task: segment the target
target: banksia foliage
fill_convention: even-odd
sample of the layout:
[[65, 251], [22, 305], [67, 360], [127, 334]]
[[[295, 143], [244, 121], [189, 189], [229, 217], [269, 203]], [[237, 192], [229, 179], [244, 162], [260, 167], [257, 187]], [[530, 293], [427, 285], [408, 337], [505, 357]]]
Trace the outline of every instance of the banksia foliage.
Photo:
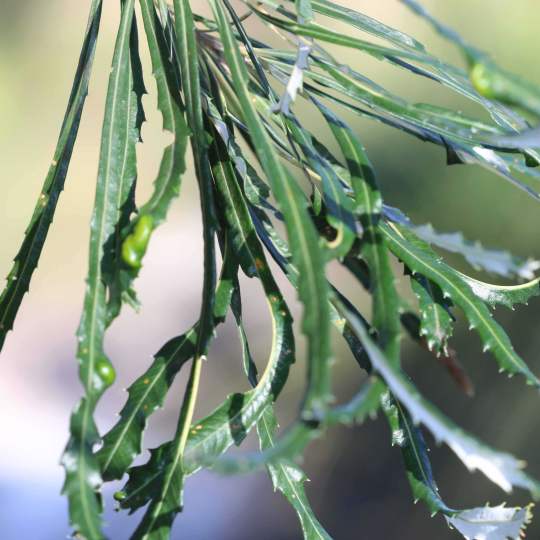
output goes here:
[[[489, 55], [467, 43], [413, 0], [401, 0], [462, 52], [463, 68], [445, 63], [413, 37], [329, 0], [242, 0], [242, 14], [227, 0], [207, 0], [207, 17], [197, 12], [203, 2], [184, 0], [123, 0], [107, 94], [90, 237], [87, 284], [78, 337], [77, 359], [84, 392], [71, 417], [70, 436], [62, 461], [66, 472], [64, 492], [69, 501], [71, 525], [78, 539], [105, 539], [101, 490], [105, 482], [129, 478], [115, 497], [121, 510], [145, 509], [133, 539], [166, 539], [183, 505], [184, 480], [206, 467], [226, 474], [266, 468], [274, 485], [292, 504], [306, 539], [331, 538], [311, 509], [304, 487], [306, 477], [297, 464], [307, 444], [334, 424], [362, 423], [380, 411], [388, 420], [392, 442], [399, 446], [414, 499], [424, 502], [429, 514], [441, 513], [457, 535], [470, 540], [518, 540], [532, 516], [530, 508], [489, 507], [458, 509], [447, 506], [436, 486], [423, 433], [429, 431], [437, 442], [448, 446], [470, 471], [478, 470], [506, 492], [522, 488], [534, 499], [540, 496], [540, 484], [526, 473], [520, 459], [486, 445], [456, 425], [425, 398], [401, 369], [401, 337], [408, 335], [442, 358], [467, 391], [471, 387], [450, 346], [455, 320], [464, 318], [500, 371], [539, 389], [540, 379], [514, 349], [508, 335], [492, 314], [493, 307], [525, 304], [539, 293], [538, 264], [466, 239], [458, 232], [438, 232], [430, 225], [413, 223], [401, 210], [387, 205], [359, 133], [339, 117], [339, 110], [383, 123], [446, 150], [449, 163], [478, 164], [538, 200], [540, 196], [525, 182], [540, 175], [540, 138], [533, 126], [540, 115], [540, 89], [499, 68]], [[202, 307], [197, 323], [163, 345], [146, 371], [132, 383], [116, 424], [106, 433], [99, 433], [93, 414], [102, 395], [115, 382], [114, 359], [104, 349], [105, 332], [127, 304], [137, 305], [135, 287], [153, 231], [166, 220], [171, 201], [179, 195], [190, 148], [202, 209], [204, 256]], [[100, 24], [102, 0], [92, 0], [80, 59], [53, 162], [0, 301], [0, 344], [5, 342], [39, 259], [65, 180], [86, 97]], [[224, 396], [222, 404], [202, 420], [194, 417], [203, 363], [216, 330], [230, 310], [239, 330], [246, 376], [252, 390]], [[334, 57], [327, 45], [350, 49], [443, 86], [488, 112], [481, 119], [446, 108], [410, 103]], [[137, 172], [136, 151], [144, 118], [141, 99], [145, 91], [139, 48], [149, 50], [164, 129], [174, 136], [164, 152], [152, 195], [140, 208], [135, 203]], [[279, 434], [274, 408], [296, 359], [292, 316], [275, 274], [282, 274], [293, 286], [303, 307], [301, 330], [307, 341], [305, 391], [294, 423]], [[243, 326], [239, 274], [257, 280], [266, 298], [272, 323], [272, 341], [264, 371], [257, 373]], [[175, 437], [150, 450], [148, 462], [134, 466], [134, 459], [145, 451], [144, 430], [182, 368], [190, 373], [179, 407]], [[367, 377], [350, 402], [336, 407], [332, 393], [332, 329], [337, 329]], [[361, 313], [353, 298], [346, 298], [326, 275], [330, 261], [344, 266], [372, 296], [372, 313]], [[461, 254], [472, 267], [516, 282], [505, 286], [482, 282], [457, 270], [443, 258], [448, 252]], [[298, 103], [303, 100], [330, 130], [337, 153], [330, 150], [305, 125]], [[245, 20], [257, 17], [281, 39], [281, 46], [269, 45], [250, 35]], [[394, 285], [397, 262], [419, 303], [415, 308], [407, 304]], [[253, 430], [258, 434], [261, 451], [226, 454]], [[347, 33], [337, 32], [322, 21], [332, 19], [350, 27]]]

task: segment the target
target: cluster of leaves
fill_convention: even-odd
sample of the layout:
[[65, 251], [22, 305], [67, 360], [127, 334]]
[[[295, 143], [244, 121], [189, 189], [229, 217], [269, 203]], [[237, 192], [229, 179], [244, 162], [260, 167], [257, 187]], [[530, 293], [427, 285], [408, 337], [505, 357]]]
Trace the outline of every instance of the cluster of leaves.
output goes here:
[[[173, 142], [165, 148], [152, 196], [138, 209], [135, 204], [137, 170], [135, 150], [144, 118], [141, 99], [145, 91], [140, 60], [135, 0], [123, 0], [108, 89], [90, 238], [89, 266], [77, 355], [84, 395], [71, 416], [70, 437], [63, 458], [72, 527], [79, 538], [103, 539], [101, 487], [128, 474], [126, 486], [115, 495], [120, 508], [131, 512], [147, 506], [133, 539], [167, 539], [175, 517], [181, 511], [184, 479], [207, 466], [223, 472], [251, 471], [266, 466], [273, 483], [294, 506], [306, 539], [330, 538], [310, 508], [304, 488], [305, 475], [294, 462], [308, 443], [332, 424], [361, 422], [381, 409], [388, 419], [393, 442], [400, 447], [414, 498], [423, 501], [432, 513], [440, 513], [465, 539], [490, 540], [519, 539], [530, 518], [530, 508], [483, 507], [461, 510], [446, 506], [434, 481], [422, 428], [451, 449], [469, 470], [478, 470], [508, 493], [516, 486], [539, 498], [540, 484], [525, 473], [518, 458], [488, 447], [461, 429], [422, 396], [400, 367], [400, 342], [406, 333], [444, 360], [463, 385], [467, 383], [448, 346], [458, 308], [504, 373], [521, 375], [527, 384], [540, 388], [540, 381], [513, 349], [510, 339], [490, 313], [496, 305], [515, 306], [539, 294], [538, 264], [465, 240], [460, 233], [440, 234], [429, 225], [415, 225], [400, 210], [385, 205], [370, 160], [357, 134], [334, 112], [335, 106], [393, 127], [446, 149], [449, 163], [477, 163], [539, 199], [526, 180], [540, 176], [537, 131], [528, 132], [531, 120], [540, 116], [540, 89], [500, 69], [490, 58], [430, 16], [415, 0], [401, 0], [462, 51], [467, 69], [450, 65], [429, 53], [416, 39], [369, 17], [328, 0], [241, 0], [247, 12], [241, 17], [227, 0], [208, 0], [212, 18], [191, 11], [199, 3], [186, 0], [139, 0], [140, 18], [151, 59], [164, 129], [173, 134]], [[204, 278], [201, 314], [195, 326], [167, 342], [156, 354], [153, 363], [131, 386], [116, 425], [101, 436], [92, 417], [100, 397], [114, 381], [114, 367], [104, 351], [105, 332], [125, 304], [138, 305], [133, 286], [153, 231], [165, 220], [170, 203], [179, 193], [189, 144], [193, 155], [202, 211], [204, 250]], [[102, 0], [92, 0], [89, 20], [73, 88], [51, 168], [0, 302], [0, 343], [5, 341], [38, 261], [64, 183], [87, 91], [101, 16]], [[440, 107], [409, 103], [334, 57], [324, 44], [352, 49], [439, 84], [483, 107], [490, 115], [485, 121]], [[193, 421], [203, 361], [216, 328], [230, 309], [238, 327], [250, 391], [229, 395], [209, 416]], [[305, 392], [294, 424], [279, 436], [273, 405], [284, 386], [296, 355], [291, 313], [269, 266], [268, 256], [294, 287], [303, 306], [302, 330], [307, 340]], [[239, 271], [261, 283], [272, 321], [272, 344], [264, 372], [258, 375], [243, 326]], [[143, 434], [150, 415], [162, 406], [169, 388], [185, 363], [191, 367], [174, 438], [151, 450], [148, 462], [133, 467], [134, 460], [143, 450]], [[338, 329], [367, 378], [350, 403], [334, 406], [331, 385], [332, 354], [330, 328]], [[349, 270], [372, 295], [372, 314], [366, 318], [328, 279], [324, 267], [334, 260]], [[481, 282], [454, 269], [438, 254], [437, 249], [462, 254], [472, 266], [521, 282], [515, 286], [502, 286]], [[296, 100], [304, 100], [327, 124], [341, 153], [334, 156], [293, 111]], [[249, 35], [243, 24], [247, 16], [258, 17], [282, 39], [283, 47], [270, 46]], [[392, 258], [402, 265], [419, 307], [408, 306], [395, 289]], [[261, 452], [229, 456], [224, 453], [256, 428]], [[346, 24], [352, 31], [345, 35], [318, 21], [326, 17]], [[292, 175], [295, 167], [306, 181]], [[287, 237], [279, 234], [281, 221]]]

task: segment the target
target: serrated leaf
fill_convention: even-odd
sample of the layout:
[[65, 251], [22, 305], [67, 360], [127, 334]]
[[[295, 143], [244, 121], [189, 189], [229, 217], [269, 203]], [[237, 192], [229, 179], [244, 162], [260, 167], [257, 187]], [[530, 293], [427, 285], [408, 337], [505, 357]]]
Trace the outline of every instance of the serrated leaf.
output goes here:
[[479, 470], [489, 479], [507, 492], [512, 491], [513, 487], [520, 487], [527, 490], [536, 498], [540, 497], [540, 484], [522, 471], [524, 463], [511, 455], [494, 450], [480, 442], [456, 426], [446, 417], [432, 405], [423, 398], [414, 386], [404, 375], [401, 370], [393, 365], [373, 342], [363, 326], [352, 313], [344, 308], [347, 319], [365, 348], [375, 371], [383, 378], [395, 397], [407, 410], [415, 424], [423, 424], [430, 430], [437, 442], [447, 444], [469, 470]]
[[14, 260], [14, 265], [7, 278], [7, 283], [0, 297], [0, 351], [2, 348], [7, 334], [12, 328], [23, 298], [29, 287], [32, 275], [38, 263], [56, 208], [60, 194], [63, 189], [87, 94], [101, 18], [102, 0], [92, 0], [88, 22], [76, 72], [67, 108], [52, 162], [42, 188], [30, 222], [26, 229], [23, 242]]
[[495, 507], [487, 507], [471, 509], [462, 511], [452, 517], [447, 517], [447, 522], [461, 533], [466, 540], [520, 540], [524, 536], [524, 532], [526, 527], [532, 518], [531, 507], [521, 508], [508, 508], [503, 505]]
[[499, 324], [494, 320], [492, 315], [486, 306], [478, 297], [456, 271], [447, 266], [431, 249], [426, 243], [416, 237], [409, 231], [404, 228], [394, 224], [390, 225], [386, 224], [381, 226], [381, 230], [387, 239], [390, 250], [413, 272], [418, 272], [438, 285], [441, 289], [454, 303], [462, 309], [469, 322], [470, 328], [477, 331], [484, 345], [484, 350], [490, 350], [499, 364], [500, 369], [511, 374], [520, 374], [524, 376], [528, 384], [540, 387], [540, 382], [524, 362], [516, 353], [507, 335]]
[[302, 421], [294, 423], [280, 438], [275, 440], [272, 446], [264, 449], [260, 452], [249, 452], [237, 455], [226, 455], [212, 463], [208, 463], [214, 471], [223, 474], [244, 474], [256, 471], [273, 464], [286, 463], [294, 463], [294, 460], [301, 456], [310, 442], [323, 435], [328, 427], [339, 423], [349, 425], [364, 422], [367, 417], [374, 416], [379, 408], [381, 396], [386, 387], [382, 380], [371, 378], [350, 401], [342, 405], [328, 409], [321, 418], [321, 422], [317, 425]]
[[[307, 479], [304, 472], [291, 462], [280, 461], [267, 466], [274, 488], [281, 491], [295, 510], [300, 520], [303, 533], [305, 540], [332, 540], [317, 519], [310, 505], [303, 485]], [[263, 414], [257, 425], [257, 429], [261, 443], [261, 450], [274, 447], [274, 435], [277, 425], [272, 407], [268, 407]]]
[[134, 91], [130, 47], [133, 24], [134, 0], [126, 0], [122, 4], [122, 14], [115, 47], [106, 103], [95, 204], [91, 230], [88, 277], [82, 317], [78, 332], [79, 345], [77, 354], [79, 361], [79, 373], [85, 393], [72, 415], [70, 426], [70, 437], [62, 461], [67, 474], [63, 490], [69, 498], [71, 524], [77, 533], [91, 540], [104, 538], [101, 529], [101, 503], [97, 492], [102, 482], [97, 461], [92, 451], [99, 438], [93, 415], [98, 400], [114, 379], [114, 369], [105, 355], [103, 344], [107, 318], [107, 304], [105, 283], [102, 269], [105, 245], [109, 238], [114, 232], [124, 201], [118, 202], [118, 194], [124, 176], [135, 170], [135, 145], [138, 139], [136, 128], [138, 107], [136, 95]]
[[208, 161], [207, 142], [207, 133], [204, 125], [201, 95], [198, 50], [195, 32], [195, 25], [189, 2], [185, 0], [175, 0], [176, 52], [186, 101], [187, 120], [192, 133], [191, 139], [201, 203], [204, 247], [204, 272], [201, 311], [195, 351], [188, 381], [179, 416], [175, 437], [172, 441], [168, 460], [158, 488], [142, 520], [133, 535], [133, 539], [149, 539], [166, 537], [178, 512], [182, 510], [183, 503], [184, 465], [184, 453], [197, 397], [203, 361], [213, 332], [216, 276], [215, 267], [215, 249], [214, 242], [216, 224], [213, 204], [213, 185]]
[[153, 73], [157, 84], [158, 96], [158, 105], [163, 117], [163, 129], [171, 133], [175, 139], [165, 150], [160, 165], [159, 172], [154, 184], [154, 190], [149, 200], [139, 209], [142, 215], [152, 214], [154, 226], [158, 225], [165, 219], [171, 200], [179, 194], [182, 176], [186, 170], [185, 156], [189, 132], [184, 116], [184, 107], [181, 101], [179, 91], [181, 87], [179, 79], [170, 58], [170, 51], [166, 36], [155, 11], [153, 0], [141, 0], [141, 10], [152, 61]]
[[[124, 250], [128, 242], [132, 240], [140, 223], [144, 220], [150, 224], [146, 246], [154, 229], [162, 223], [172, 200], [179, 194], [182, 176], [185, 171], [185, 155], [189, 132], [184, 119], [183, 107], [179, 93], [180, 82], [169, 57], [169, 49], [152, 1], [144, 0], [140, 3], [153, 69], [158, 91], [158, 106], [163, 116], [163, 127], [173, 135], [174, 140], [164, 151], [152, 194], [147, 202], [143, 204], [135, 218], [131, 219], [132, 214], [136, 211], [133, 188], [123, 207], [122, 217], [117, 226], [115, 237], [111, 239], [109, 250], [112, 252], [110, 257], [111, 263], [106, 272], [108, 285], [110, 289], [109, 306], [109, 316], [111, 320], [118, 316], [123, 302], [127, 302], [138, 308], [138, 302], [131, 284], [139, 274], [144, 253], [137, 254], [136, 264], [129, 264], [125, 259]], [[137, 92], [139, 101], [145, 92], [139, 60], [133, 62]], [[139, 131], [144, 115], [140, 115], [137, 123]], [[120, 189], [119, 197], [125, 199]], [[132, 46], [136, 51], [136, 43]], [[143, 111], [140, 104], [138, 110]]]
[[230, 69], [234, 87], [243, 109], [243, 113], [257, 156], [268, 179], [285, 221], [293, 258], [300, 272], [299, 287], [299, 297], [304, 306], [303, 324], [302, 328], [308, 339], [308, 356], [309, 360], [308, 387], [303, 406], [303, 415], [316, 418], [320, 411], [324, 409], [331, 396], [329, 370], [330, 348], [329, 332], [330, 322], [328, 303], [328, 287], [325, 275], [325, 257], [319, 245], [317, 234], [307, 213], [305, 197], [297, 184], [278, 159], [255, 108], [247, 86], [248, 74], [224, 11], [219, 0], [211, 2], [223, 44], [225, 58]]
[[[220, 169], [215, 175], [217, 186], [224, 200], [225, 214], [235, 240], [234, 244], [238, 259], [244, 261], [244, 266], [254, 275], [258, 276], [268, 296], [275, 294], [277, 287], [268, 271], [268, 265], [252, 224], [248, 209], [244, 201], [240, 188], [236, 182], [232, 166], [222, 153], [222, 158], [219, 162]], [[294, 508], [300, 520], [305, 540], [330, 539], [316, 518], [308, 502], [303, 486], [306, 478], [302, 471], [293, 465], [285, 462], [267, 466], [275, 489], [282, 491]], [[231, 307], [236, 319], [242, 346], [245, 371], [252, 385], [256, 387], [256, 372], [242, 324], [241, 302], [238, 289], [236, 303], [234, 299]], [[277, 426], [272, 406], [268, 405], [257, 422], [257, 429], [262, 450], [273, 446], [273, 439]], [[274, 319], [274, 325], [278, 326], [279, 322]]]
[[[184, 453], [184, 474], [192, 474], [198, 471], [206, 461], [213, 461], [234, 444], [239, 444], [254, 426], [268, 405], [277, 398], [287, 378], [290, 365], [294, 360], [294, 344], [290, 316], [279, 315], [280, 326], [274, 332], [272, 349], [267, 366], [255, 388], [243, 394], [232, 394], [208, 416], [198, 421], [192, 426]], [[170, 461], [170, 455], [173, 448], [171, 443], [166, 443], [151, 451], [151, 458], [145, 465], [134, 467], [129, 471], [130, 477], [125, 487], [125, 497], [120, 503], [122, 507], [134, 511], [154, 498], [161, 483], [163, 473]], [[287, 308], [275, 301], [271, 307], [279, 312]]]
[[467, 283], [476, 296], [492, 307], [499, 305], [512, 309], [519, 304], [523, 304], [527, 305], [530, 299], [540, 295], [540, 278], [534, 279], [526, 283], [519, 285], [502, 286], [483, 282], [465, 275], [456, 271], [463, 281]]
[[453, 328], [454, 318], [450, 311], [452, 304], [448, 298], [445, 298], [439, 286], [431, 282], [422, 276], [417, 274], [411, 277], [411, 287], [419, 302], [420, 322], [419, 335], [425, 340], [429, 350], [432, 350], [438, 354], [442, 353], [446, 353], [448, 340], [452, 336]]
[[[197, 325], [193, 326], [189, 331], [168, 341], [156, 354], [151, 365], [128, 389], [128, 398], [120, 413], [120, 420], [104, 435], [102, 446], [96, 455], [99, 462], [104, 480], [120, 479], [131, 464], [134, 458], [141, 453], [142, 436], [149, 416], [162, 406], [168, 391], [176, 376], [185, 363], [194, 356], [197, 337]], [[216, 290], [216, 300], [214, 308], [215, 325], [224, 321], [226, 313], [232, 300], [237, 265], [234, 261], [230, 249], [226, 248], [220, 277]]]
[[482, 66], [484, 72], [483, 76], [490, 82], [487, 91], [488, 97], [525, 109], [536, 115], [540, 115], [540, 92], [534, 84], [510, 72], [504, 70], [495, 63], [489, 54], [469, 44], [453, 29], [435, 19], [422, 5], [415, 0], [400, 0], [418, 15], [427, 20], [432, 27], [442, 36], [457, 45], [463, 54], [473, 71], [476, 66]]
[[155, 356], [151, 367], [133, 383], [128, 390], [128, 399], [120, 413], [120, 419], [115, 425], [103, 438], [103, 446], [96, 455], [102, 472], [103, 479], [107, 481], [121, 478], [135, 457], [141, 453], [141, 443], [142, 435], [148, 417], [162, 405], [166, 395], [175, 377], [183, 365], [194, 356], [197, 334], [195, 328], [186, 333], [174, 338], [166, 343]]
[[448, 507], [442, 499], [434, 479], [428, 455], [428, 450], [425, 444], [420, 428], [412, 423], [411, 419], [398, 402], [388, 399], [385, 403], [385, 409], [390, 418], [393, 429], [393, 442], [401, 448], [409, 481], [415, 501], [422, 500], [426, 503], [432, 514], [442, 513], [450, 527], [456, 528], [466, 540], [519, 540], [525, 528], [531, 517], [530, 506], [525, 508], [507, 508], [503, 505], [498, 507], [492, 508], [488, 506], [463, 510], [455, 510]]
[[[135, 273], [126, 271], [126, 264], [123, 258], [123, 244], [132, 214], [136, 211], [135, 194], [137, 175], [135, 150], [132, 145], [118, 150], [122, 160], [122, 167], [120, 173], [120, 179], [116, 193], [116, 204], [120, 211], [120, 215], [115, 227], [114, 233], [110, 235], [104, 247], [103, 265], [103, 279], [108, 290], [107, 309], [107, 327], [118, 316], [124, 303], [128, 303], [137, 309], [139, 304], [135, 291], [130, 286]], [[141, 61], [139, 54], [139, 41], [136, 20], [134, 17], [130, 35], [130, 55], [132, 86], [136, 99], [136, 105], [130, 110], [130, 115], [135, 115], [133, 130], [133, 136], [137, 137], [137, 142], [141, 142], [141, 127], [145, 120], [145, 115], [142, 104], [142, 99], [146, 91], [143, 78]]]
[[415, 234], [427, 243], [438, 246], [446, 251], [460, 254], [476, 269], [481, 269], [505, 277], [517, 277], [530, 280], [534, 278], [534, 272], [540, 268], [540, 262], [530, 259], [524, 260], [507, 252], [485, 248], [478, 242], [474, 243], [466, 240], [460, 232], [452, 233], [439, 233], [429, 224], [411, 227]]
[[360, 253], [368, 265], [370, 277], [370, 291], [373, 296], [373, 325], [378, 334], [378, 341], [395, 363], [399, 363], [399, 347], [401, 335], [401, 328], [399, 318], [399, 300], [394, 284], [394, 277], [389, 263], [387, 245], [379, 230], [379, 224], [382, 208], [382, 198], [378, 188], [374, 172], [365, 150], [350, 128], [319, 101], [313, 101], [324, 117], [339, 145], [349, 169], [350, 179], [354, 192], [355, 211], [358, 216], [364, 231], [360, 247]]

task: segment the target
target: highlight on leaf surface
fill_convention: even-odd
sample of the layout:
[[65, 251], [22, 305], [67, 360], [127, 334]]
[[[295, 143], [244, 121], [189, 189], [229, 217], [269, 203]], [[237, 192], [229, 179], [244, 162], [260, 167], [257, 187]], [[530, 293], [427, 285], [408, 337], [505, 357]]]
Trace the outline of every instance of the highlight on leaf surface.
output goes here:
[[[461, 51], [466, 66], [456, 66], [437, 56], [414, 36], [348, 6], [328, 0], [207, 0], [122, 0], [107, 89], [90, 234], [87, 277], [76, 353], [83, 395], [71, 415], [69, 440], [62, 458], [71, 524], [75, 537], [98, 540], [108, 537], [103, 518], [104, 505], [111, 503], [103, 484], [125, 478], [124, 486], [112, 495], [120, 511], [144, 510], [131, 539], [166, 540], [189, 498], [187, 478], [205, 469], [230, 474], [266, 469], [274, 489], [283, 495], [298, 517], [298, 537], [329, 540], [332, 536], [311, 506], [307, 477], [299, 464], [312, 440], [327, 436], [331, 428], [363, 423], [381, 411], [391, 431], [385, 444], [399, 449], [414, 501], [419, 501], [467, 540], [518, 540], [531, 519], [531, 507], [482, 506], [460, 510], [449, 507], [440, 494], [422, 430], [429, 431], [437, 443], [447, 445], [469, 471], [477, 470], [507, 493], [519, 487], [534, 499], [540, 498], [540, 483], [525, 471], [523, 461], [481, 442], [423, 396], [415, 376], [426, 367], [417, 362], [412, 379], [404, 370], [415, 351], [401, 344], [406, 334], [438, 358], [466, 395], [472, 394], [467, 355], [462, 353], [457, 325], [462, 318], [501, 371], [539, 389], [538, 366], [517, 354], [508, 329], [495, 319], [493, 309], [500, 305], [513, 309], [540, 297], [540, 262], [466, 239], [455, 218], [447, 233], [409, 219], [403, 209], [387, 205], [387, 181], [379, 182], [371, 158], [368, 122], [375, 122], [441, 148], [448, 164], [479, 165], [537, 205], [540, 156], [537, 122], [540, 118], [540, 89], [498, 66], [492, 58], [436, 19], [417, 0], [400, 0]], [[187, 328], [177, 328], [128, 388], [125, 403], [105, 434], [94, 420], [102, 395], [115, 383], [116, 367], [133, 359], [109, 355], [109, 330], [126, 305], [137, 305], [136, 281], [154, 231], [166, 221], [176, 227], [169, 210], [184, 181], [196, 183], [200, 205], [202, 253], [200, 307]], [[91, 0], [89, 21], [53, 161], [0, 300], [0, 348], [5, 342], [39, 260], [66, 176], [81, 119], [98, 36], [102, 1]], [[148, 151], [141, 138], [145, 86], [140, 51], [149, 57], [163, 128], [172, 137], [162, 153], [150, 196], [140, 204], [138, 153]], [[210, 347], [219, 329], [231, 314], [239, 342], [237, 364], [226, 367], [231, 390], [220, 380], [213, 390], [211, 412], [198, 419], [198, 404], [206, 405], [206, 374], [227, 361], [221, 347]], [[247, 281], [258, 286], [268, 312], [269, 349], [262, 354], [246, 324], [256, 310], [247, 308]], [[465, 112], [438, 103], [417, 103], [404, 88], [412, 78], [466, 102]], [[362, 374], [347, 401], [339, 402], [335, 382], [344, 345]], [[177, 424], [169, 438], [150, 449], [145, 432], [164, 403], [171, 403]], [[508, 281], [500, 284], [468, 275], [444, 258], [447, 253], [460, 255], [471, 268]], [[279, 430], [278, 405], [294, 392], [297, 405], [286, 428]], [[390, 90], [378, 71], [364, 69], [364, 60], [393, 71], [397, 82]], [[253, 431], [259, 451], [228, 453], [233, 446], [240, 446]], [[175, 276], [154, 284], [166, 292], [176, 278], [189, 293], [181, 267]], [[183, 368], [188, 373], [185, 389], [170, 391]], [[490, 400], [489, 385], [475, 378], [479, 397]], [[511, 391], [496, 394], [501, 406], [514, 407]], [[305, 369], [302, 386], [289, 382], [289, 373]], [[351, 285], [362, 287], [370, 301], [362, 303]], [[428, 206], [425, 194], [413, 192], [413, 198]], [[385, 142], [383, 158], [397, 150]], [[190, 257], [182, 244], [168, 247]], [[173, 298], [180, 310], [186, 307], [183, 297]], [[298, 329], [292, 322], [298, 303]], [[458, 199], [470, 196], [463, 187]], [[302, 364], [296, 350], [305, 350]]]

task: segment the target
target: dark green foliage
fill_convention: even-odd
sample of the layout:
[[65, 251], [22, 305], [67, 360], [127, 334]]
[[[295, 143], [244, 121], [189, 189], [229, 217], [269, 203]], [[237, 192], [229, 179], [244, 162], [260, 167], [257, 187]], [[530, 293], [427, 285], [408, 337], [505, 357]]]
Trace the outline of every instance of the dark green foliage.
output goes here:
[[[430, 431], [437, 442], [446, 444], [470, 471], [477, 469], [506, 492], [518, 487], [539, 498], [540, 484], [525, 473], [517, 457], [492, 449], [461, 429], [423, 397], [401, 367], [401, 339], [407, 334], [455, 366], [449, 345], [456, 320], [463, 316], [501, 370], [539, 389], [540, 380], [517, 353], [503, 327], [494, 319], [490, 308], [525, 304], [540, 293], [537, 263], [463, 239], [461, 233], [439, 233], [430, 225], [416, 225], [398, 209], [387, 206], [360, 136], [335, 112], [338, 104], [352, 114], [381, 122], [445, 149], [449, 163], [479, 164], [537, 199], [539, 195], [524, 181], [540, 177], [537, 139], [520, 110], [539, 120], [540, 89], [498, 68], [491, 58], [432, 17], [414, 0], [401, 0], [457, 46], [466, 60], [466, 69], [444, 63], [413, 37], [329, 0], [241, 0], [249, 15], [271, 25], [284, 40], [283, 47], [270, 47], [249, 34], [242, 18], [228, 0], [208, 0], [211, 19], [198, 14], [198, 1], [139, 0], [140, 15], [158, 94], [164, 129], [174, 138], [164, 150], [152, 195], [138, 210], [135, 204], [137, 168], [135, 151], [144, 117], [141, 95], [145, 94], [134, 0], [123, 0], [109, 83], [90, 236], [89, 266], [77, 355], [84, 394], [71, 416], [70, 437], [62, 460], [72, 527], [78, 538], [103, 539], [101, 484], [129, 475], [124, 488], [115, 495], [120, 508], [131, 512], [147, 506], [132, 539], [166, 539], [183, 505], [184, 478], [210, 466], [220, 473], [247, 472], [265, 467], [273, 483], [295, 509], [306, 540], [331, 538], [310, 507], [304, 484], [307, 478], [296, 462], [312, 439], [324, 436], [329, 425], [362, 423], [382, 409], [390, 426], [392, 443], [400, 447], [414, 499], [424, 501], [430, 513], [440, 513], [465, 539], [518, 540], [530, 518], [530, 508], [488, 507], [459, 510], [448, 507], [439, 494], [422, 429]], [[179, 193], [190, 143], [202, 210], [204, 254], [202, 305], [198, 321], [189, 329], [182, 329], [156, 353], [152, 364], [131, 386], [115, 426], [101, 436], [93, 418], [99, 399], [116, 378], [113, 363], [104, 350], [105, 333], [126, 304], [137, 305], [134, 284], [155, 228], [166, 220], [170, 204]], [[38, 260], [63, 187], [86, 96], [101, 14], [101, 1], [93, 0], [76, 76], [52, 165], [0, 301], [0, 347], [11, 327]], [[444, 86], [488, 112], [482, 119], [433, 105], [412, 104], [344, 64], [323, 47], [326, 43], [348, 48]], [[205, 419], [193, 419], [204, 361], [217, 326], [224, 321], [230, 309], [237, 327], [245, 373], [252, 389], [230, 394]], [[293, 285], [303, 309], [301, 327], [307, 343], [305, 392], [293, 424], [280, 434], [274, 408], [297, 356], [291, 311], [278, 285], [279, 272]], [[265, 296], [272, 324], [272, 342], [265, 368], [258, 374], [244, 326], [240, 273], [258, 282]], [[174, 437], [151, 450], [148, 462], [133, 466], [134, 460], [146, 450], [142, 436], [153, 412], [162, 406], [176, 376], [185, 364], [190, 371]], [[336, 328], [367, 377], [349, 403], [333, 405], [331, 328]], [[372, 314], [365, 315], [328, 280], [326, 267], [331, 260], [347, 269], [372, 297]], [[302, 115], [295, 112], [296, 100], [305, 100], [330, 130], [340, 153], [335, 156], [305, 125]], [[461, 255], [470, 266], [505, 278], [530, 281], [509, 285], [488, 284], [453, 268], [437, 249]], [[240, 445], [252, 429], [258, 433], [260, 452], [224, 456], [233, 445]], [[396, 286], [395, 267], [400, 267], [419, 303], [409, 307]], [[349, 26], [348, 34], [317, 22], [320, 15]], [[217, 244], [221, 251], [221, 272], [217, 277]]]

